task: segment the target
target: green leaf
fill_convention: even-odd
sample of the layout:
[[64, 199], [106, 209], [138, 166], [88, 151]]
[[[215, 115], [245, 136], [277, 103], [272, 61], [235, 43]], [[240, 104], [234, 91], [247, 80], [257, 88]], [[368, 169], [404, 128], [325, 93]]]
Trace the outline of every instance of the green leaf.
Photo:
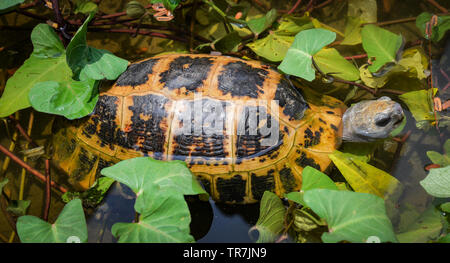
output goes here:
[[279, 25], [276, 31], [275, 32], [279, 35], [286, 35], [293, 36], [300, 32], [301, 31], [314, 28], [310, 18], [306, 16], [301, 17], [287, 16], [283, 16], [279, 21]]
[[116, 79], [119, 75], [125, 71], [128, 65], [128, 61], [115, 56], [110, 51], [98, 49], [91, 47], [89, 47], [86, 42], [86, 36], [88, 24], [94, 16], [94, 13], [90, 13], [90, 15], [76, 33], [67, 47], [66, 51], [67, 55], [67, 63], [74, 74], [74, 79], [85, 80], [89, 79], [100, 80], [105, 79], [112, 80]]
[[80, 200], [76, 199], [67, 204], [61, 212], [53, 225], [34, 216], [23, 216], [19, 217], [16, 226], [19, 237], [22, 243], [65, 243], [68, 241], [77, 239], [81, 242], [87, 242], [87, 227], [83, 209]]
[[365, 25], [361, 31], [363, 49], [367, 52], [368, 56], [372, 60], [373, 64], [368, 67], [371, 73], [377, 71], [388, 62], [396, 63], [396, 58], [397, 52], [401, 46], [403, 41], [401, 36], [397, 35], [379, 27], [372, 25]]
[[[7, 82], [6, 86], [0, 101], [0, 117], [5, 117], [19, 110], [30, 107], [31, 105], [28, 99], [28, 94], [31, 88], [37, 83], [47, 81], [70, 81], [72, 73], [66, 62], [66, 57], [59, 39], [54, 32], [50, 31], [49, 26], [40, 24], [33, 29], [31, 34], [31, 38], [35, 51], [31, 55]], [[60, 56], [56, 57], [59, 52], [63, 52]]]
[[343, 153], [339, 151], [335, 151], [329, 155], [330, 158], [353, 189], [357, 192], [373, 194], [385, 199], [390, 198], [396, 198], [401, 194], [403, 187], [399, 181], [395, 178], [382, 170], [370, 165], [363, 161], [348, 154]]
[[29, 92], [29, 100], [33, 108], [38, 111], [53, 114], [64, 116], [68, 119], [76, 119], [81, 118], [93, 112], [93, 111], [98, 99], [98, 91], [97, 87], [98, 81], [93, 80], [79, 81], [72, 80], [69, 82], [61, 82], [49, 81], [37, 83]]
[[98, 11], [98, 5], [95, 3], [89, 0], [79, 0], [76, 2], [76, 6], [74, 12], [75, 14], [82, 13], [84, 14], [95, 13]]
[[152, 191], [152, 200], [146, 203], [146, 212], [140, 216], [138, 223], [118, 223], [114, 224], [111, 231], [114, 236], [119, 238], [119, 242], [124, 243], [158, 243], [193, 242], [194, 240], [190, 233], [189, 225], [191, 221], [189, 210], [182, 194], [167, 193], [163, 188], [159, 188], [155, 185], [147, 190]]
[[323, 189], [338, 190], [338, 188], [334, 182], [325, 174], [318, 170], [310, 166], [306, 166], [302, 172], [302, 187], [300, 192], [292, 192], [285, 195], [286, 198], [290, 200], [300, 204], [306, 207], [306, 204], [303, 199], [304, 193], [309, 190], [314, 189]]
[[239, 35], [240, 34], [236, 31], [232, 31], [232, 32], [219, 39], [215, 40], [212, 44], [214, 45], [216, 51], [217, 50], [218, 50], [222, 52], [236, 52], [238, 47], [242, 40]]
[[263, 32], [270, 27], [276, 19], [277, 15], [277, 11], [276, 9], [272, 9], [268, 12], [267, 12], [265, 16], [247, 21], [247, 24], [251, 31], [256, 35], [258, 35]]
[[4, 0], [0, 1], [0, 14], [4, 12], [10, 11], [9, 10], [17, 5], [21, 4], [26, 0]]
[[373, 23], [377, 22], [377, 1], [375, 0], [367, 0], [363, 1], [357, 0], [349, 0], [348, 3], [348, 10], [347, 12], [348, 16], [353, 17], [360, 17], [360, 19], [367, 23]]
[[33, 42], [34, 49], [33, 51], [33, 55], [40, 58], [55, 58], [60, 56], [65, 53], [65, 49], [58, 36], [53, 29], [53, 28], [46, 24], [38, 24], [33, 30], [31, 34], [31, 38]]
[[450, 166], [447, 166], [443, 168], [437, 168], [431, 169], [429, 173], [425, 179], [420, 182], [421, 186], [425, 189], [427, 193], [435, 197], [444, 198], [450, 197]]
[[[431, 33], [431, 39], [433, 42], [437, 42], [441, 40], [445, 35], [446, 31], [450, 30], [450, 16], [438, 16], [437, 23], [436, 25], [432, 26]], [[416, 19], [416, 25], [420, 30], [424, 38], [429, 39], [427, 33], [426, 35], [426, 31], [427, 23], [431, 21], [432, 16], [433, 15], [427, 12], [422, 12]]]
[[312, 66], [312, 56], [324, 47], [334, 41], [336, 37], [336, 33], [323, 29], [311, 29], [302, 31], [296, 35], [293, 43], [287, 52], [286, 56], [278, 68], [286, 74], [293, 75], [303, 78], [311, 82], [315, 77], [315, 72]]
[[450, 234], [448, 234], [442, 237], [438, 240], [438, 243], [450, 243]]
[[416, 125], [419, 129], [427, 126], [435, 120], [434, 112], [432, 107], [431, 90], [419, 90], [417, 91], [413, 91], [405, 93], [398, 96], [407, 106], [416, 121]]
[[257, 55], [274, 62], [278, 62], [283, 60], [289, 48], [292, 44], [294, 40], [294, 36], [289, 36], [279, 35], [276, 33], [270, 33], [266, 37], [247, 44], [247, 46], [253, 50]]
[[345, 36], [342, 42], [341, 41], [341, 45], [356, 45], [361, 43], [362, 42], [361, 33], [361, 25], [365, 22], [359, 17], [348, 17], [347, 19], [344, 36], [345, 34]]
[[414, 223], [404, 232], [397, 234], [397, 239], [402, 243], [424, 243], [430, 240], [437, 239], [442, 230], [443, 226], [441, 219], [441, 216], [439, 211], [433, 207], [430, 207], [427, 211], [425, 211], [419, 219]]
[[326, 74], [331, 73], [336, 73], [332, 75], [345, 80], [351, 81], [359, 80], [359, 70], [351, 63], [341, 56], [337, 50], [333, 48], [324, 48], [318, 52], [313, 56], [314, 60], [321, 71]]
[[30, 200], [10, 200], [10, 201], [6, 210], [16, 216], [21, 216], [26, 215], [26, 212], [31, 202]]
[[[187, 167], [185, 162], [179, 161], [163, 161], [155, 160], [149, 157], [138, 157], [122, 161], [110, 167], [105, 168], [101, 170], [101, 174], [129, 186], [138, 196], [135, 206], [136, 211], [140, 213], [144, 213], [146, 209], [145, 201], [153, 199], [154, 193], [149, 189], [157, 186], [166, 191], [171, 191], [183, 195], [207, 195], [194, 176]], [[143, 198], [138, 197], [143, 196]]]
[[171, 11], [172, 11], [179, 5], [180, 1], [181, 0], [152, 0], [151, 2], [152, 4], [157, 3], [163, 3], [165, 8]]
[[395, 242], [397, 241], [393, 231], [392, 224], [387, 216], [383, 199], [371, 194], [325, 189], [314, 189], [305, 192], [304, 199], [306, 203], [317, 215], [326, 220], [329, 228], [329, 232], [322, 235], [322, 240], [327, 243], [343, 241], [344, 240], [355, 243], [368, 242], [374, 237], [382, 242]]
[[446, 202], [446, 203], [440, 205], [441, 210], [446, 213], [450, 213], [450, 202]]
[[445, 167], [449, 165], [450, 165], [450, 139], [447, 139], [444, 145], [444, 154], [441, 154], [437, 152], [433, 151], [427, 151], [426, 153], [430, 160], [435, 164], [437, 164], [441, 166], [441, 167]]
[[10, 181], [6, 178], [1, 181], [0, 182], [0, 195], [2, 193], [3, 189], [3, 187]]
[[281, 200], [278, 196], [271, 192], [265, 191], [261, 200], [260, 207], [260, 214], [257, 222], [253, 229], [248, 232], [250, 232], [254, 229], [258, 230], [259, 236], [257, 243], [266, 243], [275, 242], [283, 230], [284, 228], [284, 218], [286, 210]]

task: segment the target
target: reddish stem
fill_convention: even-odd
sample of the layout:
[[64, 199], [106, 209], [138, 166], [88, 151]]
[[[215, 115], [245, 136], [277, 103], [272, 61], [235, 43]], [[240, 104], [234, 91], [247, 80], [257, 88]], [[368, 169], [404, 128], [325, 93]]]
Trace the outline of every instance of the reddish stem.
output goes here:
[[50, 211], [51, 195], [51, 184], [50, 165], [50, 161], [51, 160], [47, 159], [45, 161], [45, 166], [46, 184], [46, 197], [44, 214], [43, 219], [44, 221], [48, 221], [49, 211]]
[[300, 5], [301, 1], [302, 0], [297, 0], [297, 1], [294, 5], [287, 13], [288, 15], [293, 13], [298, 6]]
[[[46, 181], [46, 177], [38, 171], [33, 168], [15, 155], [7, 149], [4, 146], [0, 145], [0, 151], [4, 153], [6, 155], [12, 160], [24, 168], [29, 172], [35, 176], [40, 180], [44, 182]], [[67, 189], [62, 186], [59, 185], [53, 181], [51, 181], [51, 186], [56, 189], [63, 193], [67, 193]]]
[[367, 58], [369, 56], [366, 54], [359, 54], [361, 55], [356, 55], [344, 57], [346, 60], [359, 59], [363, 58]]
[[441, 12], [446, 13], [448, 12], [446, 8], [442, 6], [434, 0], [427, 0], [427, 1], [441, 11]]

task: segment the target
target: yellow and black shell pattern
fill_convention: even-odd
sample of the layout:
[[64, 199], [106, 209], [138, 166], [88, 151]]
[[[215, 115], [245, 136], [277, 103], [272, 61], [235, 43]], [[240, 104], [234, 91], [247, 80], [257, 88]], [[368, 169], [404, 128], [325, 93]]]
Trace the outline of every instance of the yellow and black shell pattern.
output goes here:
[[[304, 167], [311, 166], [323, 171], [331, 164], [328, 155], [339, 146], [342, 129], [342, 117], [346, 107], [343, 103], [333, 98], [295, 87], [277, 71], [257, 61], [251, 61], [225, 56], [182, 54], [170, 54], [150, 58], [130, 65], [113, 85], [100, 87], [100, 97], [93, 113], [89, 116], [74, 122], [65, 122], [56, 129], [53, 143], [54, 149], [54, 161], [69, 177], [69, 182], [78, 189], [86, 189], [93, 184], [100, 174], [101, 169], [122, 160], [139, 156], [148, 156], [160, 160], [184, 160], [215, 201], [229, 203], [251, 203], [260, 200], [265, 190], [271, 191], [279, 195], [300, 189], [302, 180], [301, 174]], [[194, 122], [194, 114], [203, 111], [210, 101], [223, 106], [221, 113], [214, 116], [222, 120], [222, 133], [212, 133], [201, 129], [187, 134], [179, 130], [184, 128], [178, 115], [188, 112]], [[277, 141], [270, 146], [260, 143], [268, 136], [266, 130], [269, 122], [279, 129]], [[256, 123], [250, 123], [249, 114], [256, 109]], [[195, 101], [201, 101], [200, 108], [195, 108]], [[187, 111], [190, 105], [195, 110]], [[197, 129], [195, 124], [191, 129]]]

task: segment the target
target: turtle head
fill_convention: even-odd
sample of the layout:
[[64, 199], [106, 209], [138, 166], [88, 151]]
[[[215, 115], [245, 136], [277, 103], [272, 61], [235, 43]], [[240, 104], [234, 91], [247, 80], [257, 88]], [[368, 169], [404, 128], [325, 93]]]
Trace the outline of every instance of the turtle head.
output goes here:
[[368, 100], [359, 102], [348, 108], [343, 117], [343, 140], [347, 141], [362, 142], [368, 142], [383, 138], [387, 138], [392, 131], [399, 126], [404, 117], [403, 111], [400, 105], [396, 102], [391, 100], [389, 97], [384, 96], [376, 100]]

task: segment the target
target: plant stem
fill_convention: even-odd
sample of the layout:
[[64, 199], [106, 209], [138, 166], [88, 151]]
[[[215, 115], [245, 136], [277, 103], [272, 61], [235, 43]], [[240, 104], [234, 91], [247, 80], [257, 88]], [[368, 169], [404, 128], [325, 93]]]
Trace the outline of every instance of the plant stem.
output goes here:
[[[29, 172], [35, 176], [40, 180], [44, 182], [46, 181], [46, 177], [38, 171], [33, 168], [15, 155], [7, 149], [4, 146], [0, 145], [0, 151], [2, 152], [9, 157], [18, 164], [29, 171]], [[67, 193], [67, 189], [62, 186], [59, 185], [53, 181], [51, 181], [51, 186], [56, 189], [63, 193]]]
[[297, 1], [293, 6], [287, 13], [288, 15], [293, 13], [295, 10], [300, 4], [302, 0], [297, 0]]
[[446, 8], [442, 6], [434, 0], [427, 0], [427, 1], [438, 9], [442, 12], [444, 13], [448, 13], [447, 9]]
[[44, 213], [43, 220], [48, 221], [49, 211], [50, 211], [51, 195], [51, 184], [50, 165], [50, 161], [51, 160], [47, 159], [45, 161], [45, 165], [46, 183], [46, 192], [45, 190], [46, 195], [45, 204], [45, 208]]

